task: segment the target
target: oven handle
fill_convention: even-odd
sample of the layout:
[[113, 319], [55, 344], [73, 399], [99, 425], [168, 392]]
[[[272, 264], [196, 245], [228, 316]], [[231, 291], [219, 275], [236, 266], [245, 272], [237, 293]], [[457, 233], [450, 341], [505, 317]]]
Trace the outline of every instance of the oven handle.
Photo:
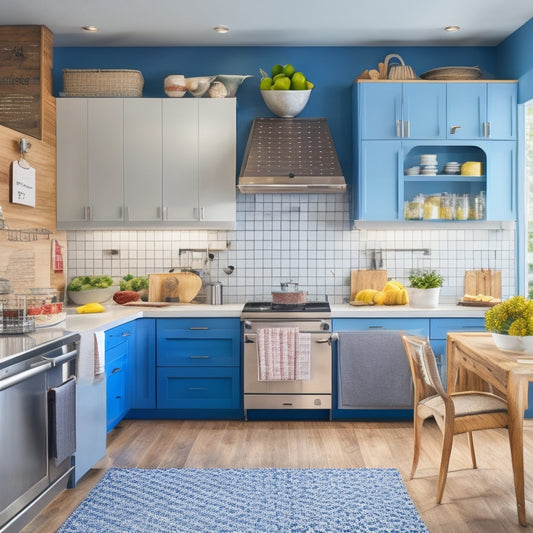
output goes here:
[[[314, 342], [319, 343], [317, 344], [327, 343], [331, 344], [334, 341], [338, 340], [338, 333], [330, 333], [327, 337], [315, 340]], [[244, 333], [244, 343], [255, 343], [256, 341], [257, 334], [252, 334]], [[323, 335], [323, 333], [314, 331], [315, 332], [301, 332], [304, 333], [310, 333], [313, 335]]]
[[27, 370], [15, 375], [0, 381], [0, 391], [4, 390], [20, 383], [46, 371], [52, 368], [52, 363], [48, 361], [44, 363]]

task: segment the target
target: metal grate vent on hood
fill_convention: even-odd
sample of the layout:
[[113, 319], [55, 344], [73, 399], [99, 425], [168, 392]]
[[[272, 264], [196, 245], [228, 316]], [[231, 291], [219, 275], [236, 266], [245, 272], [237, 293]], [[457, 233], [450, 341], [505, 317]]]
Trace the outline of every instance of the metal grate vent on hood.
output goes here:
[[299, 193], [327, 192], [343, 193], [347, 188], [328, 125], [325, 118], [256, 118], [252, 125], [240, 172], [238, 188], [242, 193], [294, 192]]

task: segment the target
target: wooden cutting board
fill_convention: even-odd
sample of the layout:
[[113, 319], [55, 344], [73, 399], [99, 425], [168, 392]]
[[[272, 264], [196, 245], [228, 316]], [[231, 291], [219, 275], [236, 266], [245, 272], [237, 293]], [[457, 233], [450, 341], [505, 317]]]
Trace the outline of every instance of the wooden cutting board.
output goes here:
[[492, 296], [496, 298], [501, 298], [502, 293], [501, 280], [501, 271], [491, 270], [474, 270], [470, 271], [466, 271], [464, 279], [464, 293], [472, 295], [483, 294], [488, 296]]
[[357, 293], [358, 292], [363, 289], [369, 289], [382, 290], [388, 279], [386, 270], [351, 270], [351, 282], [350, 301], [354, 301]]
[[172, 302], [187, 303], [194, 299], [200, 290], [202, 285], [202, 279], [196, 274], [192, 272], [176, 272], [178, 273], [149, 274], [149, 295], [148, 300], [151, 302]]

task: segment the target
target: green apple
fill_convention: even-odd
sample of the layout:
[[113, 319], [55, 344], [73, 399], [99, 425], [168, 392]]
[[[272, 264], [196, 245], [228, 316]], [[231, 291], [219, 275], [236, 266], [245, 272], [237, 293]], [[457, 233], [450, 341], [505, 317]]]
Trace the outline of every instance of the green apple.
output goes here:
[[306, 85], [306, 79], [303, 73], [301, 72], [295, 72], [292, 77], [291, 80], [291, 90], [304, 90], [307, 88]]
[[287, 77], [291, 78], [295, 72], [295, 68], [290, 64], [287, 64], [282, 67], [283, 74], [284, 73]]
[[277, 64], [272, 67], [271, 76], [273, 78], [278, 74], [282, 73], [283, 71], [283, 67], [281, 64]]
[[289, 90], [290, 88], [291, 82], [290, 78], [289, 78], [285, 76], [284, 77], [280, 77], [275, 80], [271, 88], [273, 90]]
[[260, 80], [260, 90], [270, 90], [273, 83], [273, 81], [271, 78], [267, 77]]

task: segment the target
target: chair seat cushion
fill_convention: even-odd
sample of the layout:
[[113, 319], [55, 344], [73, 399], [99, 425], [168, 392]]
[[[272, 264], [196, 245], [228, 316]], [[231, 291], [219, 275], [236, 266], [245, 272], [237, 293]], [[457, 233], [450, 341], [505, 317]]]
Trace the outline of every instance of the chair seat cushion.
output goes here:
[[[458, 417], [496, 412], [507, 412], [507, 404], [505, 400], [500, 397], [490, 393], [478, 392], [466, 392], [464, 393], [455, 393], [450, 396], [455, 406], [455, 416]], [[420, 404], [423, 405], [436, 412], [439, 416], [444, 417], [445, 411], [444, 402], [440, 396], [432, 396], [421, 401]]]

